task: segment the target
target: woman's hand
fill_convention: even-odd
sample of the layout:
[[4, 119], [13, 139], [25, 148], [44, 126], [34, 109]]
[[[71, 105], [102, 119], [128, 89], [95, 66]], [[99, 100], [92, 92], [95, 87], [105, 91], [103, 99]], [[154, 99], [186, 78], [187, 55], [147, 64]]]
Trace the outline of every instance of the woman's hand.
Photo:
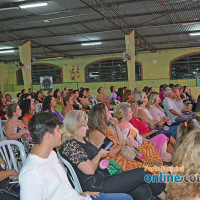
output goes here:
[[16, 170], [12, 169], [8, 171], [10, 172], [10, 174], [9, 178], [15, 180], [17, 180], [19, 175], [19, 174]]
[[110, 119], [111, 124], [115, 127], [119, 126], [118, 125], [118, 120], [116, 118], [112, 117]]
[[150, 140], [149, 139], [148, 143], [155, 147], [156, 147], [156, 143]]
[[103, 149], [102, 148], [99, 152], [100, 156], [101, 154], [101, 158], [102, 158], [106, 157], [109, 152], [110, 151], [107, 151]]
[[96, 198], [100, 196], [100, 194], [99, 196], [100, 192], [93, 192], [85, 191], [87, 192], [80, 193], [80, 195], [86, 197], [88, 195], [92, 196], [92, 197]]

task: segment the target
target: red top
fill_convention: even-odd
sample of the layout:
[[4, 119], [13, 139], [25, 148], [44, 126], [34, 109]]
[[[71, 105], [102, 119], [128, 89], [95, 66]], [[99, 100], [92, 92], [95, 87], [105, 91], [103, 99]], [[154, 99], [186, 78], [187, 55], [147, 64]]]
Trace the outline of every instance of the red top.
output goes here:
[[145, 122], [140, 118], [133, 117], [129, 122], [138, 130], [140, 135], [147, 133], [151, 132], [150, 131], [150, 130], [147, 126]]
[[33, 116], [33, 114], [30, 115], [26, 113], [25, 115], [28, 119], [28, 123]]

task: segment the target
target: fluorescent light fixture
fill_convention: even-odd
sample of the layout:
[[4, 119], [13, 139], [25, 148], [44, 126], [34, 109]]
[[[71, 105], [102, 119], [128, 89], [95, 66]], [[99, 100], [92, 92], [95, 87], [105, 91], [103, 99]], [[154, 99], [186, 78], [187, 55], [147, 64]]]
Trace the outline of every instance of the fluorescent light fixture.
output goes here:
[[3, 50], [5, 51], [0, 51], [0, 54], [7, 53], [14, 53], [14, 50]]
[[87, 43], [81, 43], [82, 46], [86, 46], [95, 45], [101, 45], [103, 43], [99, 42], [91, 42]]
[[200, 22], [196, 21], [198, 22], [190, 22], [181, 24], [184, 26], [185, 25], [191, 25], [200, 24]]
[[22, 4], [18, 6], [22, 9], [37, 7], [46, 6], [48, 5], [48, 2], [36, 2], [36, 3]]
[[0, 50], [13, 49], [15, 47], [10, 47], [6, 46], [8, 47], [4, 46], [6, 47], [0, 47]]
[[190, 36], [199, 36], [200, 34], [200, 32], [195, 32], [197, 33], [189, 33]]

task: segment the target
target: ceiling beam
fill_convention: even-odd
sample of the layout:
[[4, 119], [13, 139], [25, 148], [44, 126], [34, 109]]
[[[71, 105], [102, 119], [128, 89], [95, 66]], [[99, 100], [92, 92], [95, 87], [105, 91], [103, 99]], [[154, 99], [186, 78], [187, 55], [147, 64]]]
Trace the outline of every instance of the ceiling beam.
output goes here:
[[[36, 37], [25, 37], [22, 39], [9, 40], [11, 41], [9, 42], [15, 42], [26, 41], [38, 39], [42, 39], [54, 37], [58, 37], [67, 36], [76, 35], [87, 34], [91, 34], [111, 32], [118, 32], [121, 30], [115, 29], [109, 29], [105, 30], [99, 30], [91, 32], [91, 31], [74, 32], [73, 32], [69, 34], [56, 34]], [[145, 25], [132, 27], [129, 29], [133, 30], [137, 30], [145, 28], [150, 28], [166, 26], [171, 26], [180, 24], [191, 23], [195, 23], [193, 24], [198, 23], [196, 24], [200, 23], [200, 20], [195, 20], [197, 21], [181, 21], [174, 23], [163, 23], [155, 25], [151, 25], [143, 26]], [[4, 38], [3, 42], [5, 40]], [[1, 37], [0, 39], [1, 41]]]
[[[74, 25], [79, 24], [84, 24], [93, 22], [104, 21], [105, 19], [108, 20], [106, 16], [105, 17], [89, 20], [80, 21], [76, 22], [68, 23], [63, 23], [51, 25], [47, 25], [38, 27], [33, 27], [17, 29], [8, 29], [4, 31], [0, 31], [0, 33], [4, 33], [9, 32], [9, 33], [21, 31], [32, 30], [47, 28], [54, 28], [64, 26]], [[199, 5], [194, 8], [188, 7], [187, 7], [183, 9], [177, 9], [161, 11], [151, 12], [147, 12], [136, 14], [131, 14], [120, 16], [118, 16], [122, 19], [130, 17], [144, 16], [149, 15], [163, 14], [167, 14], [173, 12], [173, 13], [177, 12], [188, 11], [194, 10], [198, 10], [200, 9], [200, 5]], [[132, 28], [139, 28], [139, 26], [136, 26]], [[125, 28], [124, 30], [122, 30], [124, 33]], [[115, 18], [115, 16], [112, 17]], [[114, 22], [113, 26], [115, 24]], [[145, 26], [144, 24], [143, 27]], [[79, 0], [81, 1], [83, 0]], [[112, 18], [111, 16], [110, 18]], [[16, 19], [15, 17], [14, 19]], [[24, 17], [23, 18], [24, 20]]]

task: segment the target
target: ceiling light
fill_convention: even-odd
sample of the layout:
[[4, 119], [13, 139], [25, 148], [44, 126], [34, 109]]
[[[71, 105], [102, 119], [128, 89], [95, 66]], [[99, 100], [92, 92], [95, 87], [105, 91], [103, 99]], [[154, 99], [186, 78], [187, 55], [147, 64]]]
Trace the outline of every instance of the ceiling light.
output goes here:
[[0, 47], [0, 50], [11, 49], [15, 48], [13, 47], [3, 46], [5, 47]]
[[197, 33], [189, 33], [190, 36], [199, 36], [200, 34], [200, 32], [195, 32]]
[[200, 24], [200, 22], [198, 20], [197, 22], [192, 22], [184, 23], [181, 25], [191, 25]]
[[82, 46], [86, 46], [95, 45], [101, 45], [103, 43], [99, 42], [91, 42], [87, 43], [81, 43]]
[[7, 53], [14, 53], [14, 50], [3, 50], [5, 51], [0, 51], [0, 54]]
[[48, 2], [36, 2], [36, 3], [22, 4], [18, 6], [22, 9], [37, 7], [46, 6], [48, 5]]

